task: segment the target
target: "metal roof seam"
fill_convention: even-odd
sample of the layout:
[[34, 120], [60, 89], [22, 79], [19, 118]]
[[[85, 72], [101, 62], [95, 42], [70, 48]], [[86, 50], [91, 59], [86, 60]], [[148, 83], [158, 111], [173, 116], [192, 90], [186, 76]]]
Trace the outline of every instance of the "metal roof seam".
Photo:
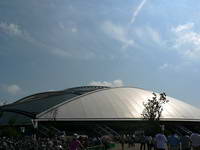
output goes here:
[[85, 96], [89, 95], [93, 93], [95, 93], [100, 91], [113, 89], [113, 87], [109, 87], [111, 88], [105, 88], [92, 91], [78, 96], [74, 97], [67, 101], [65, 101], [50, 108], [36, 115], [36, 119], [37, 118], [45, 114], [46, 113], [47, 113], [58, 107], [63, 105], [64, 104], [71, 102]]

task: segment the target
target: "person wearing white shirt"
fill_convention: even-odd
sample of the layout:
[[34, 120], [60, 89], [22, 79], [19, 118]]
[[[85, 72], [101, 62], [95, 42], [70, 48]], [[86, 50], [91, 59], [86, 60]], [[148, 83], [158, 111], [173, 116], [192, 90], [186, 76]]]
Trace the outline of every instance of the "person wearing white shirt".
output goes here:
[[157, 133], [159, 134], [156, 134], [155, 138], [156, 146], [157, 150], [165, 150], [166, 145], [167, 141], [167, 139], [165, 135], [161, 133]]

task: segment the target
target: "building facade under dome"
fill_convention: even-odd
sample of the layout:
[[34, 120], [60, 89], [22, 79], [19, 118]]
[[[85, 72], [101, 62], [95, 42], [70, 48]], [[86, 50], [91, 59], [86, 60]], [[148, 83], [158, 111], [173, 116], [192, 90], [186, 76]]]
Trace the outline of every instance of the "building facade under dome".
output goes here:
[[[62, 91], [57, 91], [41, 93], [32, 95], [21, 99], [11, 104], [0, 107], [2, 112], [3, 110], [3, 114], [0, 119], [0, 123], [3, 125], [9, 124], [9, 120], [14, 120], [16, 125], [27, 125], [31, 124], [32, 119], [36, 120], [40, 122], [46, 122], [55, 121], [60, 122], [87, 121], [103, 121], [101, 122], [110, 121], [142, 121], [143, 119], [141, 114], [144, 108], [143, 103], [144, 102], [153, 97], [152, 91], [148, 91], [143, 89], [130, 87], [120, 87], [114, 88], [98, 86], [87, 86], [81, 87], [67, 89]], [[195, 122], [200, 122], [200, 109], [197, 108], [182, 101], [175, 99], [171, 97], [167, 96], [169, 102], [164, 105], [164, 109], [162, 113], [161, 119], [162, 121]]]

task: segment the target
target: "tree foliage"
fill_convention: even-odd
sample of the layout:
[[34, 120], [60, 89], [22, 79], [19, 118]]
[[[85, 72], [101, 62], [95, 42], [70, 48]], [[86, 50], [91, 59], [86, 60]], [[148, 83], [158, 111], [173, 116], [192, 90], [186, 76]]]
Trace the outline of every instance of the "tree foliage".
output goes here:
[[164, 92], [159, 94], [159, 96], [158, 98], [156, 93], [152, 93], [153, 95], [152, 99], [148, 99], [148, 101], [147, 102], [143, 102], [144, 109], [141, 115], [142, 115], [145, 120], [156, 121], [160, 120], [161, 115], [163, 110], [163, 104], [167, 103], [170, 101], [166, 99], [166, 95]]

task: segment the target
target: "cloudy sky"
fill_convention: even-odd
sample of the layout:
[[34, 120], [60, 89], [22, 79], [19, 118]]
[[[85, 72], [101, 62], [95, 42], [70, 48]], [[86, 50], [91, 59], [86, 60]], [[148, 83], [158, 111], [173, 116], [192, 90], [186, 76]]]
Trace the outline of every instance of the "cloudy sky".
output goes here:
[[76, 86], [95, 85], [118, 86], [129, 86], [138, 87], [157, 92], [164, 92], [168, 95], [200, 107], [199, 94], [200, 84], [200, 12], [200, 1], [194, 0], [177, 0], [175, 1], [163, 0], [80, 0], [0, 0], [0, 100], [11, 102], [23, 97], [34, 93], [52, 90], [60, 90]]

